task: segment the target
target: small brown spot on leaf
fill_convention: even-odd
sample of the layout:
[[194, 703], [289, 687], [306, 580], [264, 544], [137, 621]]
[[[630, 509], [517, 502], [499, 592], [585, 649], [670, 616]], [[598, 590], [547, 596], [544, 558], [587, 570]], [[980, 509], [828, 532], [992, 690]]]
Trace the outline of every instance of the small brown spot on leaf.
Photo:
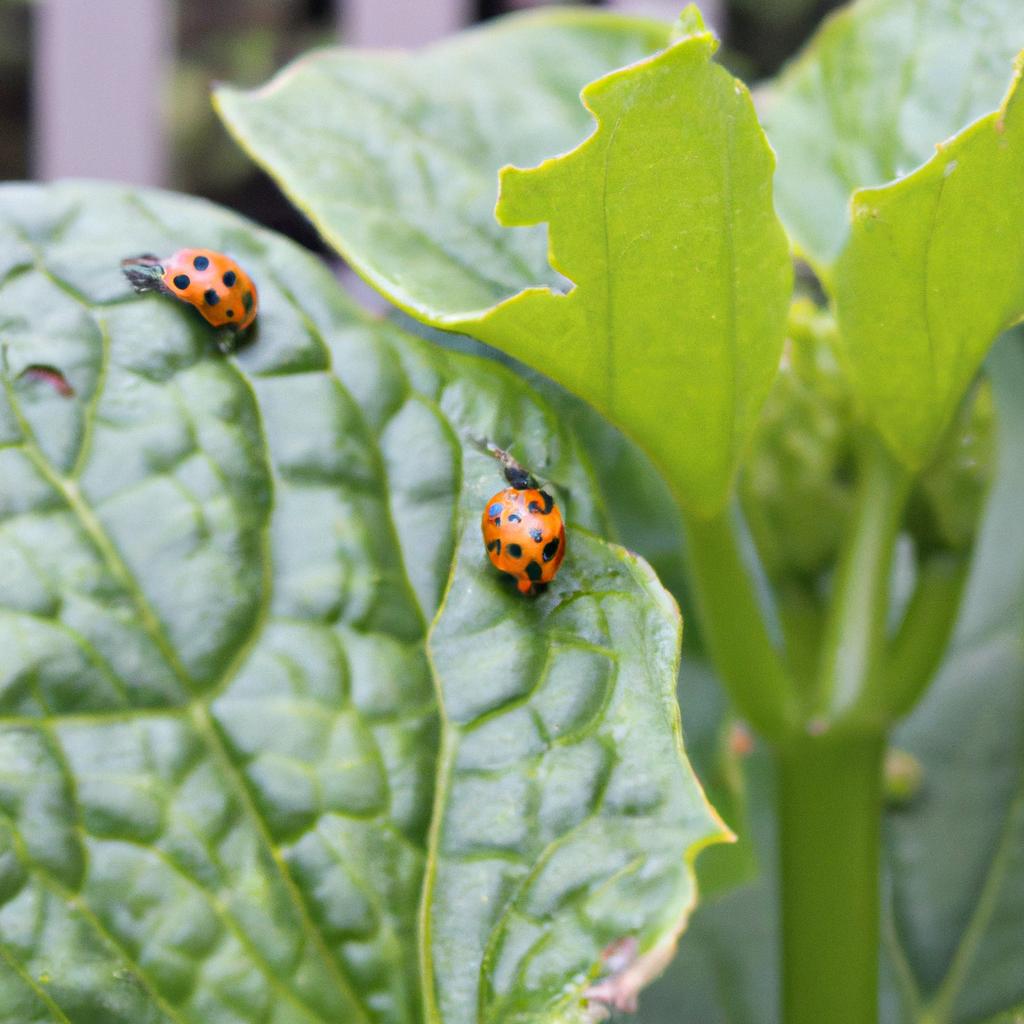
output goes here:
[[75, 391], [63, 373], [54, 367], [41, 364], [32, 364], [23, 369], [18, 376], [21, 379], [45, 383], [52, 387], [54, 391], [63, 397], [68, 398], [74, 395]]

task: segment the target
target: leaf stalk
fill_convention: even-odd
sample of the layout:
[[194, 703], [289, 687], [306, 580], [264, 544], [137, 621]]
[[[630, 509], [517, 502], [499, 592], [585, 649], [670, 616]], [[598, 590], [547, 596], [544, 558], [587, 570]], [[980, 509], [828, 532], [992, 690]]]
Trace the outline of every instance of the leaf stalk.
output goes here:
[[714, 664], [735, 708], [765, 738], [777, 741], [791, 734], [799, 724], [799, 704], [793, 683], [770, 636], [748, 570], [740, 550], [730, 511], [726, 509], [710, 518], [685, 515], [688, 559], [701, 626]]
[[910, 473], [896, 460], [876, 434], [865, 432], [860, 441], [857, 489], [853, 513], [840, 555], [825, 625], [819, 669], [817, 701], [819, 713], [826, 724], [833, 722], [854, 706], [861, 697], [884, 650], [893, 554], [912, 480]]

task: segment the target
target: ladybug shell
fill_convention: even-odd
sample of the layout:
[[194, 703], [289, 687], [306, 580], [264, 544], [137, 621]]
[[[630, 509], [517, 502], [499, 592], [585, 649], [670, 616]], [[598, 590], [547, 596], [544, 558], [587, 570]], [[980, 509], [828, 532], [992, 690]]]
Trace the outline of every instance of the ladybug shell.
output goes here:
[[258, 302], [256, 290], [250, 278], [233, 259], [221, 253], [203, 249], [183, 249], [161, 262], [163, 270], [161, 281], [165, 290], [175, 297], [194, 306], [213, 327], [229, 327], [242, 332], [256, 319]]
[[561, 515], [550, 494], [542, 490], [507, 488], [494, 495], [488, 502], [482, 517], [482, 531], [489, 558], [496, 568], [514, 577], [520, 592], [527, 594], [534, 592], [534, 585], [551, 581], [557, 572], [565, 553], [565, 531]]

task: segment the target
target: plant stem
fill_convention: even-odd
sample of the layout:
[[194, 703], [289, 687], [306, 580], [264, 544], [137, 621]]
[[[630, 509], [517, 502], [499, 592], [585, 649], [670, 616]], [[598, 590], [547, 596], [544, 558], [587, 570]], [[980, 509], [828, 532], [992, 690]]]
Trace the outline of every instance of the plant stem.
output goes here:
[[878, 437], [866, 433], [861, 444], [855, 508], [839, 561], [824, 634], [818, 685], [819, 710], [826, 719], [835, 719], [857, 701], [868, 682], [884, 644], [893, 551], [910, 486], [911, 476], [892, 456]]
[[885, 726], [911, 710], [927, 688], [944, 656], [957, 619], [970, 562], [966, 555], [944, 554], [930, 557], [920, 565], [915, 590], [898, 631], [888, 646], [884, 659], [864, 692], [861, 704], [865, 718], [871, 716]]
[[912, 478], [872, 433], [861, 437], [855, 505], [840, 555], [824, 627], [814, 703], [823, 733], [813, 735], [813, 717], [806, 733], [777, 746], [783, 952], [783, 1003], [785, 1024], [873, 1024], [878, 1020], [879, 878], [882, 767], [887, 717], [864, 715], [864, 700], [872, 691], [886, 647], [886, 626], [893, 555]]
[[883, 736], [832, 735], [798, 738], [777, 750], [783, 956], [783, 1021], [792, 1024], [876, 1024], [878, 1013], [879, 899], [879, 858]]
[[686, 529], [688, 561], [702, 628], [713, 663], [738, 713], [767, 739], [778, 740], [790, 734], [798, 721], [798, 703], [793, 685], [769, 636], [748, 570], [739, 551], [729, 511], [725, 511], [710, 519], [686, 516]]

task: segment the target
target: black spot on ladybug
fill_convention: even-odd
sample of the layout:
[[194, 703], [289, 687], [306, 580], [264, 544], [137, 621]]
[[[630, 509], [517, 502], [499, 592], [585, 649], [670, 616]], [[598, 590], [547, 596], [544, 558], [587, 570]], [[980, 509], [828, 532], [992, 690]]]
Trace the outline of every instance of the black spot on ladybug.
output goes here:
[[506, 551], [509, 556], [517, 559], [522, 556], [522, 547], [518, 544], [512, 543], [507, 545]]
[[543, 560], [546, 562], [550, 561], [555, 555], [558, 550], [560, 542], [558, 537], [555, 537], [545, 545], [542, 554]]
[[499, 516], [503, 509], [502, 505], [499, 503], [494, 503], [487, 509], [487, 515], [491, 517]]
[[542, 531], [538, 528], [533, 528], [528, 531], [530, 536], [535, 542], [539, 543], [543, 540], [543, 535]]
[[204, 256], [196, 256], [193, 261], [193, 264], [196, 269], [201, 271], [206, 270], [209, 265], [209, 259]]
[[174, 285], [180, 290], [185, 290], [190, 286], [191, 282], [189, 276], [184, 274], [176, 275], [173, 280]]
[[248, 312], [252, 309], [254, 301], [252, 293], [250, 291], [246, 291], [242, 296], [242, 300], [245, 311]]
[[549, 514], [553, 507], [553, 499], [550, 494], [542, 490], [539, 493], [544, 503], [543, 508], [535, 501], [530, 502], [528, 508], [530, 512], [544, 515]]
[[227, 309], [226, 312], [226, 316], [229, 318], [233, 318], [235, 314], [233, 309]]
[[488, 551], [494, 551], [497, 555], [501, 554], [502, 543], [500, 539], [493, 539], [487, 546]]
[[531, 581], [536, 582], [540, 580], [542, 576], [542, 570], [540, 565], [536, 561], [531, 560], [526, 567], [526, 575]]
[[516, 513], [511, 513], [508, 518], [510, 523], [517, 523], [521, 521], [521, 517]]
[[232, 270], [228, 270], [223, 274], [222, 279], [225, 286], [230, 287], [234, 286], [237, 279], [235, 272]]
[[204, 299], [207, 304], [211, 306], [217, 305], [220, 301], [220, 297], [214, 289], [207, 289], [204, 294]]

